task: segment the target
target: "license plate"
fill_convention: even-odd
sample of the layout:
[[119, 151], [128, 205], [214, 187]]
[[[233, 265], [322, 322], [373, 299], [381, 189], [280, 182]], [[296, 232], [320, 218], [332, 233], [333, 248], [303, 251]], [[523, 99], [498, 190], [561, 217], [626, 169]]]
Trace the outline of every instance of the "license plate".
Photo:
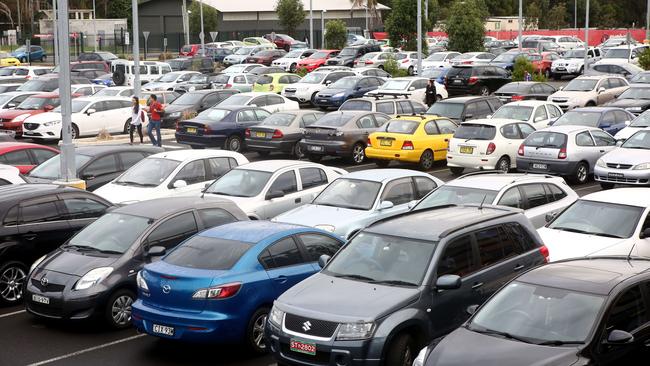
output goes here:
[[471, 146], [460, 146], [460, 153], [469, 154], [473, 154], [473, 149], [475, 149]]
[[622, 173], [608, 173], [609, 178], [610, 177], [617, 178], [624, 178], [624, 174]]
[[292, 339], [290, 341], [290, 350], [296, 352], [314, 356], [315, 354], [316, 356], [316, 345], [312, 343], [308, 343]]
[[325, 99], [320, 99], [319, 102], [322, 103], [326, 103], [329, 101]]
[[49, 305], [50, 301], [50, 299], [46, 297], [38, 295], [33, 294], [32, 297], [32, 301], [36, 302], [37, 303]]
[[380, 142], [380, 146], [392, 146], [392, 140], [386, 139], [381, 139]]
[[547, 170], [547, 164], [533, 163], [532, 165], [533, 169]]
[[259, 138], [264, 138], [266, 137], [266, 133], [264, 132], [256, 132], [255, 136]]
[[164, 335], [169, 336], [173, 336], [174, 334], [174, 328], [172, 327], [165, 326], [154, 324], [153, 325], [153, 332], [155, 333]]
[[310, 151], [315, 151], [322, 152], [324, 150], [322, 146], [309, 146], [308, 149]]
[[563, 67], [557, 67], [557, 69], [555, 70], [559, 71], [563, 71], [567, 70]]
[[23, 131], [24, 136], [25, 135], [30, 135], [35, 133], [31, 131], [30, 131]]
[[197, 132], [197, 128], [188, 127], [186, 130], [186, 132], [192, 134], [196, 134]]
[[461, 81], [463, 80], [457, 79], [452, 82], [455, 84], [460, 84], [463, 82]]

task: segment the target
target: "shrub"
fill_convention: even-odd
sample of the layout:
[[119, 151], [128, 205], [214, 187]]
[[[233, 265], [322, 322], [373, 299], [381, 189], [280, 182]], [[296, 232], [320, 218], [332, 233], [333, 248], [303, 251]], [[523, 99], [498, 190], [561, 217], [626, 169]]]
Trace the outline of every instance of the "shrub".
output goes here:
[[643, 68], [645, 70], [650, 70], [650, 48], [646, 48], [644, 52], [640, 54], [638, 58], [639, 66]]
[[297, 68], [296, 72], [295, 72], [297, 76], [303, 77], [309, 73], [307, 69], [304, 67], [300, 67], [298, 68]]
[[518, 57], [515, 61], [512, 74], [512, 81], [524, 81], [525, 77], [525, 72], [528, 71], [531, 75], [535, 75], [535, 69], [533, 65], [530, 61], [523, 57]]
[[325, 42], [328, 49], [340, 49], [344, 48], [347, 42], [347, 28], [346, 24], [342, 20], [336, 19], [338, 20], [332, 20], [327, 22], [325, 32]]
[[389, 57], [387, 61], [384, 64], [384, 70], [389, 73], [393, 77], [401, 77], [408, 76], [408, 74], [407, 70], [403, 70], [399, 68], [399, 64], [398, 63], [393, 57]]
[[193, 118], [197, 116], [197, 112], [193, 111], [186, 111], [182, 113], [181, 118], [183, 120], [188, 120]]
[[158, 57], [158, 61], [164, 61], [169, 60], [174, 58], [172, 53], [168, 52], [161, 52]]

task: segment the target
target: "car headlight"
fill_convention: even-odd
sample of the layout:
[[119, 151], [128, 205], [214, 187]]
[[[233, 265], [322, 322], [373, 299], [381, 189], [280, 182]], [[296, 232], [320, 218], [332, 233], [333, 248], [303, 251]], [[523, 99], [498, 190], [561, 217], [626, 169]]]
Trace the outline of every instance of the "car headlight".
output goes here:
[[315, 228], [330, 232], [334, 232], [336, 228], [332, 225], [322, 224], [317, 224], [319, 225], [315, 225]]
[[282, 321], [284, 316], [284, 312], [278, 309], [278, 308], [274, 306], [271, 310], [268, 318], [270, 323], [274, 325], [279, 328], [281, 327]]
[[600, 167], [606, 167], [606, 166], [605, 162], [601, 159], [598, 159], [596, 165]]
[[101, 267], [88, 271], [76, 284], [73, 290], [82, 290], [87, 289], [99, 283], [107, 277], [112, 273], [113, 269], [112, 267]]
[[368, 322], [366, 323], [342, 323], [339, 328], [336, 338], [338, 340], [355, 340], [366, 339], [371, 337], [374, 330], [374, 322]]
[[174, 112], [170, 114], [170, 118], [179, 118], [181, 116], [181, 112]]
[[49, 127], [61, 124], [61, 121], [57, 121], [59, 120], [55, 121], [52, 121], [44, 123], [43, 122], [43, 126], [48, 127]]
[[43, 255], [43, 256], [39, 258], [34, 262], [30, 268], [29, 273], [32, 273], [38, 266], [46, 257], [48, 255]]
[[340, 92], [340, 93], [335, 94], [331, 97], [336, 98], [340, 98], [345, 96], [345, 93], [344, 92]]
[[23, 121], [31, 115], [27, 114], [23, 114], [16, 117], [11, 121], [14, 122], [21, 122]]
[[413, 366], [423, 366], [424, 364], [425, 358], [428, 348], [429, 347], [425, 347], [419, 352], [413, 363]]
[[636, 170], [646, 170], [650, 169], [650, 162], [646, 162], [648, 163], [644, 163], [636, 165], [633, 169]]
[[141, 290], [149, 292], [148, 286], [142, 275], [142, 271], [139, 271], [137, 274], [136, 279], [137, 285]]
[[196, 87], [195, 86], [191, 86], [189, 89], [190, 92], [192, 92], [196, 90]]

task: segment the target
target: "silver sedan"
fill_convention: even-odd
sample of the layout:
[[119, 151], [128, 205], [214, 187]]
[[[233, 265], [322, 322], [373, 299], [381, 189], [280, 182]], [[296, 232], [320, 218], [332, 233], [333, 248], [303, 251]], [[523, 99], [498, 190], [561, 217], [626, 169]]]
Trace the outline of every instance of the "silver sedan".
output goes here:
[[594, 172], [594, 177], [600, 184], [603, 189], [613, 188], [615, 184], [619, 184], [641, 186], [646, 186], [650, 185], [650, 127], [637, 132], [629, 138], [618, 148], [606, 154], [598, 160]]

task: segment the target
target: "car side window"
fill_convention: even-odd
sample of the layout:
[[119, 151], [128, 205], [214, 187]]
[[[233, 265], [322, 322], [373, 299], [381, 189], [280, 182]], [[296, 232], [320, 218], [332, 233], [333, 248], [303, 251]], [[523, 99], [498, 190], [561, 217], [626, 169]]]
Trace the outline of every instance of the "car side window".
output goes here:
[[382, 195], [381, 201], [391, 201], [395, 206], [407, 203], [415, 199], [415, 193], [414, 195], [413, 185], [410, 178], [402, 178], [391, 182], [387, 184]]
[[454, 134], [457, 128], [457, 125], [452, 122], [452, 121], [444, 119], [439, 119], [435, 121], [441, 134]]
[[488, 103], [492, 109], [492, 111], [495, 111], [500, 108], [503, 104], [499, 99], [495, 98], [486, 99]]
[[581, 146], [593, 146], [595, 145], [593, 140], [590, 135], [589, 132], [585, 131], [584, 132], [578, 133], [575, 138], [576, 141], [576, 145]]
[[299, 172], [302, 184], [302, 189], [308, 189], [324, 185], [328, 183], [327, 175], [322, 169], [318, 168], [300, 168]]
[[295, 172], [292, 170], [280, 174], [269, 188], [268, 192], [272, 192], [279, 191], [283, 192], [285, 195], [292, 193], [297, 192], [297, 184]]
[[266, 96], [261, 96], [251, 100], [248, 105], [253, 106], [263, 107], [264, 106], [269, 105], [269, 102]]
[[371, 129], [376, 127], [375, 122], [371, 115], [367, 115], [360, 118], [357, 123], [357, 126], [362, 129]]
[[648, 321], [647, 309], [643, 299], [641, 288], [637, 285], [625, 291], [615, 302], [611, 307], [610, 312], [605, 327], [606, 332], [605, 337], [613, 330], [620, 330], [632, 333], [635, 330], [644, 324]]
[[298, 234], [297, 236], [302, 243], [306, 250], [310, 261], [317, 261], [321, 255], [334, 256], [341, 246], [341, 243], [335, 239], [321, 234], [305, 233], [307, 234]]
[[418, 200], [422, 198], [427, 195], [430, 191], [434, 190], [437, 186], [436, 182], [431, 179], [424, 177], [414, 177], [415, 184], [416, 188], [416, 194], [415, 199]]
[[367, 88], [371, 87], [370, 81], [369, 78], [365, 78], [358, 81], [357, 87], [362, 88]]
[[427, 108], [426, 106], [425, 106], [421, 103], [413, 101], [410, 101], [410, 103], [412, 107], [414, 113], [419, 114], [426, 112]]
[[606, 132], [597, 130], [592, 130], [591, 134], [595, 141], [597, 147], [598, 146], [613, 146], [616, 144], [616, 140], [608, 134]]
[[473, 119], [478, 118], [477, 111], [477, 102], [467, 103], [465, 110], [465, 117], [467, 118], [471, 118]]
[[526, 123], [520, 123], [516, 124], [518, 125], [521, 135], [521, 138], [524, 139], [534, 132], [535, 132], [535, 129], [533, 127]]
[[600, 127], [604, 126], [608, 127], [616, 123], [616, 117], [614, 112], [612, 111], [605, 113], [605, 114], [600, 122]]
[[238, 112], [237, 119], [238, 122], [252, 122], [257, 121], [257, 117], [254, 111], [249, 109], [250, 110], [245, 110]]
[[261, 121], [265, 119], [271, 115], [271, 113], [263, 109], [258, 109], [254, 111], [256, 116], [256, 121]]
[[398, 101], [397, 103], [396, 101], [397, 107], [397, 113], [400, 114], [411, 114], [413, 113], [413, 109], [411, 104], [407, 101]]
[[519, 223], [514, 222], [503, 225], [506, 231], [507, 231], [511, 239], [516, 243], [520, 250], [523, 250], [523, 253], [534, 249], [538, 246], [528, 232], [527, 232]]
[[559, 118], [562, 114], [562, 112], [556, 106], [552, 105], [547, 105], [547, 108], [551, 118]]
[[59, 211], [55, 200], [39, 200], [36, 202], [25, 202], [21, 204], [20, 213], [19, 224], [29, 224], [64, 220], [63, 214]]
[[386, 116], [378, 114], [375, 114], [374, 116], [377, 128], [378, 127], [382, 126], [390, 120], [390, 118]]
[[475, 117], [479, 116], [481, 117], [485, 117], [493, 112], [487, 102], [487, 101], [482, 100], [484, 101], [480, 101], [476, 102], [476, 108]]
[[425, 133], [429, 135], [436, 135], [440, 134], [436, 125], [434, 121], [428, 121], [424, 126]]
[[477, 242], [480, 259], [481, 267], [484, 268], [502, 261], [506, 259], [520, 254], [521, 250], [519, 246], [514, 241], [506, 232], [503, 226], [494, 227], [479, 231], [475, 233], [476, 242]]
[[301, 123], [300, 127], [303, 127], [308, 126], [314, 123], [317, 119], [316, 115], [312, 114], [305, 114], [301, 119], [302, 122]]
[[96, 177], [104, 175], [113, 173], [119, 171], [117, 163], [115, 154], [111, 154], [103, 157], [99, 158], [87, 166], [84, 170], [83, 175], [88, 176], [92, 176]]
[[177, 245], [182, 241], [198, 232], [198, 230], [195, 218], [192, 212], [187, 212], [168, 219], [157, 226], [149, 235], [146, 241], [149, 247], [156, 246], [162, 246], [167, 249], [171, 249]]
[[284, 104], [284, 100], [281, 96], [273, 95], [267, 95], [266, 98], [267, 105], [273, 105]]
[[1, 156], [0, 157], [0, 161], [5, 164], [10, 165], [32, 165], [32, 162], [27, 151], [28, 150], [17, 150], [15, 151], [9, 152]]
[[513, 124], [507, 124], [501, 127], [500, 131], [503, 137], [507, 139], [521, 139], [519, 131], [515, 123], [511, 123]]
[[437, 266], [437, 277], [440, 277], [444, 275], [457, 275], [461, 277], [470, 274], [475, 271], [476, 266], [471, 237], [470, 234], [462, 237], [455, 239], [447, 245], [443, 251]]
[[62, 201], [67, 211], [66, 219], [71, 220], [77, 219], [96, 218], [103, 215], [108, 207], [104, 204], [93, 199], [80, 197], [64, 197]]
[[567, 196], [566, 192], [561, 189], [554, 184], [546, 184], [546, 189], [548, 194], [547, 197], [549, 202], [559, 201]]
[[522, 189], [527, 199], [527, 208], [529, 209], [544, 205], [548, 203], [546, 193], [542, 184], [527, 184], [521, 186], [521, 190]]
[[216, 94], [212, 94], [208, 95], [203, 99], [202, 103], [202, 107], [207, 108], [209, 108], [215, 105], [224, 99], [225, 94], [217, 93]]
[[205, 209], [198, 210], [199, 217], [203, 224], [204, 228], [209, 228], [237, 221], [237, 218], [236, 218], [226, 210], [218, 208], [211, 208]]
[[124, 171], [140, 161], [145, 157], [142, 153], [138, 152], [122, 152], [117, 155], [120, 157]]
[[297, 245], [292, 237], [287, 237], [275, 243], [261, 254], [260, 261], [266, 270], [271, 269], [290, 266], [303, 263], [304, 261]]
[[518, 187], [514, 187], [509, 189], [503, 194], [498, 203], [498, 205], [517, 208], [524, 209], [524, 204]]
[[635, 118], [634, 117], [629, 115], [629, 114], [624, 111], [614, 111], [616, 123], [623, 123], [629, 121], [630, 121]]
[[173, 180], [172, 180], [170, 188], [173, 188], [173, 184], [177, 181], [181, 180], [185, 181], [187, 185], [190, 185], [200, 183], [206, 181], [206, 176], [205, 165], [203, 160], [197, 160], [187, 164], [178, 172]]
[[547, 116], [546, 108], [543, 107], [545, 106], [540, 106], [535, 110], [534, 121], [536, 122], [548, 119], [548, 114]]
[[246, 84], [246, 78], [242, 75], [238, 75], [240, 76], [235, 76], [233, 79], [233, 83], [238, 84]]
[[208, 166], [209, 171], [206, 174], [206, 180], [210, 180], [217, 179], [221, 177], [231, 169], [230, 163], [228, 158], [221, 157], [223, 158], [210, 158], [206, 159]]

